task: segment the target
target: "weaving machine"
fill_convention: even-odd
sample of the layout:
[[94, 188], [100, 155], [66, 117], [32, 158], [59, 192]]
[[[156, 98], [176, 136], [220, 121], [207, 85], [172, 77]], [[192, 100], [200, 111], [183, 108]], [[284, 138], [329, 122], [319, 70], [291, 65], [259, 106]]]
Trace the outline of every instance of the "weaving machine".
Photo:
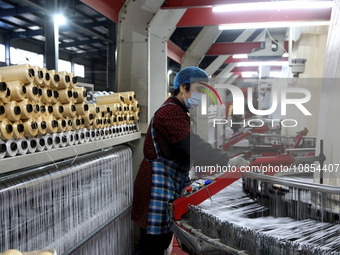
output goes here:
[[132, 200], [132, 153], [129, 147], [123, 145], [66, 160], [56, 164], [52, 164], [0, 176], [0, 217], [1, 221], [0, 234], [0, 252], [13, 248], [23, 251], [31, 251], [45, 249], [55, 249], [58, 254], [132, 254], [132, 226], [130, 218], [130, 211]]
[[[340, 211], [339, 202], [340, 188], [336, 187], [312, 183], [310, 179], [303, 179], [299, 180], [273, 177], [275, 172], [268, 172], [264, 175], [260, 173], [242, 173], [238, 167], [237, 170], [225, 173], [217, 178], [202, 182], [198, 189], [193, 190], [187, 188], [188, 193], [174, 201], [170, 206], [170, 211], [173, 218], [172, 228], [183, 249], [193, 254], [310, 254], [340, 254], [340, 228], [339, 221]], [[321, 146], [320, 156], [293, 157], [290, 153], [258, 158], [249, 164], [251, 165], [263, 166], [272, 163], [289, 166], [301, 162], [309, 162], [320, 161], [321, 166], [325, 159]]]

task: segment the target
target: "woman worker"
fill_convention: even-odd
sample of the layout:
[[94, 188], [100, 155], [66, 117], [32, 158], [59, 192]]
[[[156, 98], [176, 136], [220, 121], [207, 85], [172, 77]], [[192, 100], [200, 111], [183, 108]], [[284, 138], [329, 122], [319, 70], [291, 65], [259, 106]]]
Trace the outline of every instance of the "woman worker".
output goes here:
[[208, 75], [201, 69], [196, 67], [188, 67], [181, 70], [176, 76], [174, 80], [174, 89], [173, 96], [167, 99], [163, 104], [156, 112], [149, 126], [144, 144], [144, 158], [140, 166], [134, 185], [134, 191], [132, 215], [132, 219], [139, 225], [141, 235], [136, 254], [163, 255], [172, 240], [167, 204], [176, 198], [176, 191], [179, 192], [186, 180], [187, 175], [190, 168], [190, 159], [194, 161], [196, 165], [227, 165], [229, 160], [227, 154], [220, 150], [213, 147], [198, 136], [190, 133], [190, 115], [188, 109], [198, 107], [202, 98], [198, 88], [203, 85], [199, 83], [209, 81]]

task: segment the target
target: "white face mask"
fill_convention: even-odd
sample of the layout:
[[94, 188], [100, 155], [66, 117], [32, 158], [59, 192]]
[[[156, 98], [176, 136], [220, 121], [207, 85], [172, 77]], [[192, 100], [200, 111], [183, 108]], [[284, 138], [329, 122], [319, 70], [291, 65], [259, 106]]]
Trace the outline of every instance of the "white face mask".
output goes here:
[[202, 98], [200, 93], [196, 92], [191, 92], [191, 97], [187, 99], [187, 97], [186, 99], [183, 93], [183, 95], [185, 103], [188, 109], [196, 108], [197, 107], [201, 104], [201, 100]]

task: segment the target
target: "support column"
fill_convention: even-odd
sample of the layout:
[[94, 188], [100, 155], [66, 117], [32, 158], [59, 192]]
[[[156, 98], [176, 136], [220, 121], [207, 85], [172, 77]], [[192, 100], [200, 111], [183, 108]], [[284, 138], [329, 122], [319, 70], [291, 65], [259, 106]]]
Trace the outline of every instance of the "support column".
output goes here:
[[71, 68], [71, 72], [74, 73], [75, 73], [75, 57], [73, 53], [70, 58]]
[[5, 40], [5, 64], [6, 66], [10, 66], [11, 63], [10, 58], [10, 39], [9, 35], [6, 35]]
[[216, 40], [221, 33], [223, 31], [219, 30], [218, 26], [207, 26], [202, 29], [202, 30], [187, 50], [183, 56], [182, 59], [181, 69], [190, 66], [198, 66], [198, 65], [205, 55], [205, 54]]
[[[340, 92], [339, 80], [340, 76], [340, 33], [339, 29], [340, 19], [340, 0], [334, 0], [333, 3], [331, 18], [328, 35], [325, 58], [323, 79], [322, 83], [319, 114], [318, 123], [318, 147], [319, 145], [319, 140], [324, 140], [324, 153], [327, 159], [324, 165], [329, 166], [340, 163], [340, 141], [339, 130], [340, 120], [338, 112], [340, 107], [340, 100], [339, 102]], [[339, 169], [337, 171], [333, 170], [333, 172], [328, 171], [322, 172], [323, 176], [316, 171], [314, 174], [314, 181], [318, 183], [322, 177], [323, 179], [323, 183], [330, 185], [340, 186], [340, 174]]]
[[148, 90], [149, 94], [148, 99], [148, 114], [149, 118], [148, 121], [150, 121], [154, 113], [159, 107], [167, 98], [168, 87], [167, 60], [167, 42], [175, 29], [178, 22], [186, 11], [186, 9], [173, 9], [171, 10], [159, 10], [154, 17], [150, 24], [149, 31], [149, 47], [150, 49], [149, 54], [150, 68], [151, 72], [149, 76], [149, 86]]
[[140, 127], [142, 131], [146, 131], [147, 125], [150, 118], [148, 115], [149, 110], [148, 101], [148, 86], [150, 65], [149, 58], [149, 35], [148, 30], [149, 24], [164, 1], [162, 0], [128, 0], [120, 10], [119, 18], [117, 47], [118, 51], [117, 64], [117, 82], [116, 86], [118, 91], [126, 91], [133, 90], [135, 91], [141, 106]]
[[[95, 85], [95, 77], [96, 79], [95, 74], [95, 62], [93, 61], [91, 61], [91, 83]], [[93, 89], [96, 90], [96, 87]]]
[[[45, 34], [45, 56], [44, 63], [45, 61], [45, 66], [48, 70], [53, 69], [58, 70], [59, 48], [59, 29], [58, 25], [54, 23], [54, 18], [47, 14], [46, 16], [45, 14], [45, 24], [44, 28]], [[57, 13], [58, 9], [58, 1], [56, 0], [46, 0], [45, 5], [45, 9], [49, 10], [51, 14], [52, 13]]]
[[109, 20], [109, 25], [108, 23], [109, 31], [109, 40], [113, 42], [108, 43], [107, 50], [107, 89], [110, 91], [115, 91], [115, 83], [116, 75], [115, 76], [116, 69], [116, 42], [117, 32], [116, 23], [113, 23], [115, 22]]

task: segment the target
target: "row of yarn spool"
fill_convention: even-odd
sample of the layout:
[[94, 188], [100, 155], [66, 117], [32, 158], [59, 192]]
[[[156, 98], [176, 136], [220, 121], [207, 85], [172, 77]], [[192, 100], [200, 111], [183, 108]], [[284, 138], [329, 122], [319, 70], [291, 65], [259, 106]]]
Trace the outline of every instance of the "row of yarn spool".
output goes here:
[[[122, 130], [122, 132], [137, 129], [126, 125], [134, 125], [138, 119], [139, 109], [139, 105], [135, 98], [134, 92], [127, 92], [126, 97], [132, 93], [134, 96], [134, 100], [127, 100], [128, 104], [114, 104], [109, 107], [90, 105], [86, 104], [86, 90], [82, 87], [77, 87], [76, 78], [74, 74], [65, 72], [59, 72], [26, 64], [17, 66], [1, 67], [0, 71], [0, 158], [6, 156], [15, 156], [17, 150], [19, 154], [24, 154], [28, 148], [28, 152], [33, 152], [25, 138], [35, 138], [44, 136], [49, 137], [45, 134], [51, 134], [72, 131], [76, 133], [75, 131], [86, 128], [89, 129], [102, 129], [114, 126], [122, 126], [118, 131]], [[35, 145], [36, 149], [39, 150], [39, 145]], [[46, 150], [51, 148], [45, 146]]]
[[38, 251], [26, 252], [23, 253], [18, 250], [14, 249], [10, 249], [8, 250], [7, 250], [2, 253], [0, 253], [0, 255], [34, 255], [55, 255], [57, 254], [55, 250], [42, 250]]

